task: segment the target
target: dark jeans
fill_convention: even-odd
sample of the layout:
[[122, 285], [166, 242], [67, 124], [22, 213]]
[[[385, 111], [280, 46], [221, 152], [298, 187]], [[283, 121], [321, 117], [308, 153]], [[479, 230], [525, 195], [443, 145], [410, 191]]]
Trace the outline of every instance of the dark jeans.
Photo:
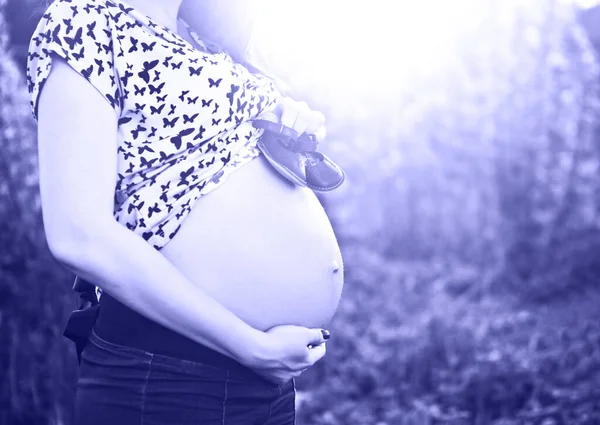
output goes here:
[[218, 424], [233, 425], [295, 425], [295, 385], [293, 379], [281, 386], [253, 379], [240, 372], [154, 354], [131, 348], [110, 343], [101, 339], [93, 331], [89, 343], [83, 351], [77, 388], [75, 425], [214, 425]]
[[[220, 359], [205, 346], [194, 346], [197, 352], [185, 354], [195, 356], [194, 361], [164, 353], [164, 346], [151, 351], [139, 347], [149, 343], [149, 333], [140, 338], [139, 334], [153, 331], [155, 337], [160, 334], [158, 325], [143, 322], [107, 296], [100, 304], [100, 318], [95, 327], [107, 333], [100, 333], [93, 329], [81, 357], [75, 409], [75, 425], [295, 425], [295, 383], [293, 379], [282, 385], [271, 383], [250, 370], [234, 363], [229, 365], [226, 358]], [[138, 336], [129, 332], [131, 342], [125, 342], [122, 329], [130, 327], [132, 323], [137, 327]], [[166, 333], [162, 336], [181, 344], [177, 349], [184, 353], [184, 346], [177, 336]], [[111, 323], [116, 316], [129, 318], [118, 327]], [[203, 355], [207, 361], [201, 361]]]

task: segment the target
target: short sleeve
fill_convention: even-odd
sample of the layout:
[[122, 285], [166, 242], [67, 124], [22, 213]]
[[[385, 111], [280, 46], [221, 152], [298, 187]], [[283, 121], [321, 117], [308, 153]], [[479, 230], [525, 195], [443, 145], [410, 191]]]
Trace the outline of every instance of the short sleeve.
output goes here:
[[120, 118], [123, 102], [119, 79], [114, 64], [113, 41], [110, 17], [103, 2], [95, 0], [56, 0], [46, 11], [39, 23], [30, 41], [27, 64], [27, 76], [32, 116], [38, 120], [38, 101], [41, 90], [50, 73], [54, 54], [63, 58], [70, 67], [89, 81], [106, 100]]

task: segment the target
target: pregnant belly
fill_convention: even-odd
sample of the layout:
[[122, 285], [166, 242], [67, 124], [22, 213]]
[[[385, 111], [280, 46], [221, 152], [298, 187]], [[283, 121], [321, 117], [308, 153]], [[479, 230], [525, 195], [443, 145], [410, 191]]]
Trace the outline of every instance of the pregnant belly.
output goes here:
[[161, 251], [181, 272], [241, 319], [256, 329], [265, 330], [277, 325], [290, 324], [311, 327], [327, 327], [337, 308], [343, 287], [343, 266], [339, 246], [325, 211], [312, 190], [290, 184], [275, 172], [262, 155], [232, 173], [223, 185], [198, 200], [185, 220], [176, 236]]

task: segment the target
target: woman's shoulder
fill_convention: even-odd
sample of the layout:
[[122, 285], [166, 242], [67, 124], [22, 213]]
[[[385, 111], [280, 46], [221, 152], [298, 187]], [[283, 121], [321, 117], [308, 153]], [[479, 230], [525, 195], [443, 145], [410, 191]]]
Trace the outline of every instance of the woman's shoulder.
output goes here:
[[32, 35], [28, 50], [27, 77], [33, 115], [37, 120], [37, 108], [39, 93], [50, 73], [54, 56], [60, 57], [78, 73], [94, 86], [110, 103], [118, 113], [122, 103], [115, 69], [113, 34], [112, 30], [115, 14], [110, 11], [109, 0], [55, 0], [45, 11]]
[[[72, 34], [78, 37], [76, 38], [85, 37], [96, 39], [95, 33], [104, 30], [110, 32], [112, 26], [111, 23], [110, 1], [102, 0], [55, 0], [45, 11], [39, 21], [36, 29], [33, 35], [34, 41], [36, 36], [43, 35], [50, 41], [59, 41], [58, 36]], [[52, 31], [48, 35], [47, 31]]]
[[122, 15], [127, 13], [128, 9], [124, 4], [117, 0], [54, 0], [45, 11], [38, 25], [38, 28], [48, 26], [53, 24], [54, 26], [63, 25], [70, 28], [72, 25], [85, 23], [101, 29], [109, 29], [106, 27], [114, 27], [113, 23], [117, 23]]

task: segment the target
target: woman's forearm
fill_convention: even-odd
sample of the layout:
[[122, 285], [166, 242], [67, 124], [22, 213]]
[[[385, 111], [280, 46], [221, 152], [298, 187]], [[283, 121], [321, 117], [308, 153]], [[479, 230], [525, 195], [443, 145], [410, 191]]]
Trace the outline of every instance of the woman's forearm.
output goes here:
[[257, 353], [260, 338], [264, 333], [249, 326], [200, 288], [192, 283], [167, 259], [141, 238], [116, 222], [114, 222], [74, 243], [57, 259], [79, 276], [94, 283], [122, 303], [150, 319], [199, 343], [234, 358], [240, 362], [247, 365], [252, 363]]

